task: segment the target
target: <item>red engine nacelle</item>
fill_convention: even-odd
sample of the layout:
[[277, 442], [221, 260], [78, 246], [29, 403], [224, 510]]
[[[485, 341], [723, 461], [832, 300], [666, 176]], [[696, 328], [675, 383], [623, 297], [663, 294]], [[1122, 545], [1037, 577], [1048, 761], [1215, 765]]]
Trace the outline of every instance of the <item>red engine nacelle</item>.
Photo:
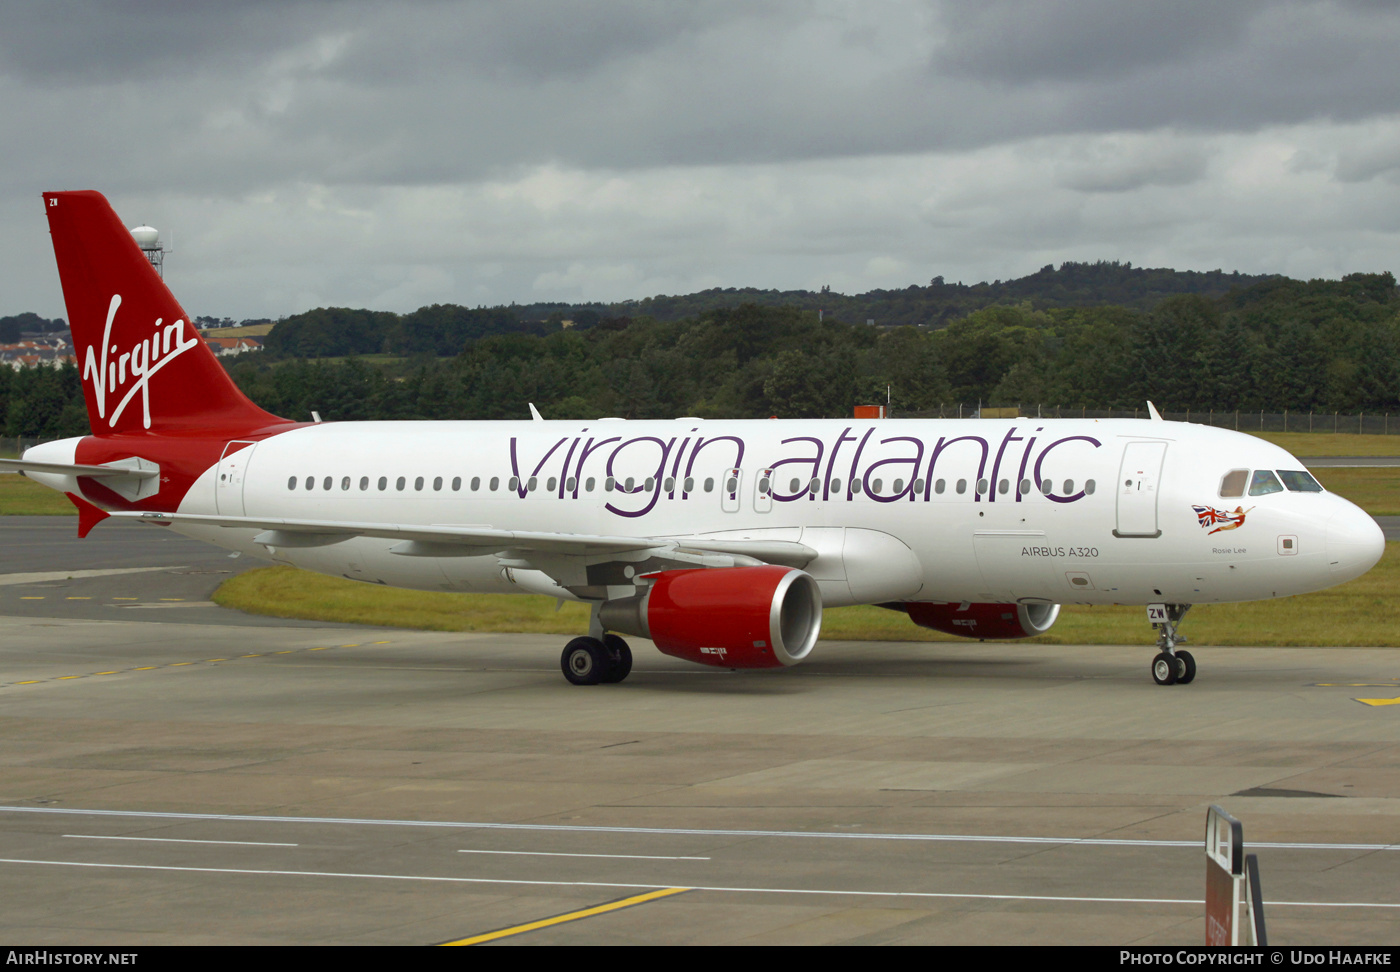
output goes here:
[[950, 603], [904, 602], [900, 606], [917, 625], [964, 637], [983, 639], [1008, 639], [1029, 637], [1043, 633], [1051, 627], [1057, 618], [1060, 608], [1058, 604], [1035, 603], [1029, 604], [1007, 603]]
[[813, 577], [795, 568], [766, 565], [749, 567], [672, 570], [646, 576], [653, 583], [644, 594], [604, 603], [599, 617], [606, 628], [650, 638], [663, 653], [693, 662], [725, 668], [766, 668], [793, 665], [803, 660], [813, 648], [820, 630], [822, 607], [819, 587]]

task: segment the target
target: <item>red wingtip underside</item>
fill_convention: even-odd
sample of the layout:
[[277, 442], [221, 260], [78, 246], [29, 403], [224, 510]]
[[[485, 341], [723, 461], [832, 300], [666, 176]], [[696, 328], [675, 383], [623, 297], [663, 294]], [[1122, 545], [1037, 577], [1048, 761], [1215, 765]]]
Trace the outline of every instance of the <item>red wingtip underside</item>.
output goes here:
[[78, 510], [79, 522], [78, 535], [80, 539], [85, 538], [96, 525], [111, 515], [73, 492], [64, 493]]

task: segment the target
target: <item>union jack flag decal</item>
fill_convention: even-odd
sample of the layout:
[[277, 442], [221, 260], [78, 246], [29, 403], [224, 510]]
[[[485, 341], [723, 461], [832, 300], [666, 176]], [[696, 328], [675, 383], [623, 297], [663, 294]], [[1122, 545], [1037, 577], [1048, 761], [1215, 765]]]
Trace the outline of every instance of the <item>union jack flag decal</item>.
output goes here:
[[1238, 507], [1233, 511], [1225, 511], [1206, 506], [1194, 505], [1193, 509], [1197, 515], [1199, 524], [1203, 528], [1210, 528], [1208, 535], [1223, 531], [1236, 529], [1244, 524], [1247, 513], [1253, 510], [1253, 506], [1248, 510]]

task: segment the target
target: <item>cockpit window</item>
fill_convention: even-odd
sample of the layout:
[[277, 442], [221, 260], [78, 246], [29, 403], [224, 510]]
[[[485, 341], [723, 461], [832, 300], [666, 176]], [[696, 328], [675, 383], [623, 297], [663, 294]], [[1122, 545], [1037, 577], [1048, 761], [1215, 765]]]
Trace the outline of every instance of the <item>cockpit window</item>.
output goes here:
[[1277, 470], [1278, 475], [1288, 490], [1292, 492], [1320, 492], [1324, 489], [1308, 472], [1299, 470]]
[[1283, 491], [1284, 487], [1272, 471], [1266, 470], [1255, 470], [1250, 483], [1249, 496], [1259, 496]]
[[1238, 497], [1243, 495], [1248, 477], [1248, 469], [1238, 469], [1229, 471], [1221, 480], [1220, 497]]

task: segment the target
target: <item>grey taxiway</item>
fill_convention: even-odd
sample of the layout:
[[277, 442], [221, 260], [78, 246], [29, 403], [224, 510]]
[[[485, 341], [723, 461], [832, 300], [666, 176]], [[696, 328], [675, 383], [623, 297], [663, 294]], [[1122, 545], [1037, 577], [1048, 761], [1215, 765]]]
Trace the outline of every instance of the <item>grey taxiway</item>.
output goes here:
[[734, 943], [1008, 943], [1199, 944], [1203, 939], [1202, 833], [1207, 806], [1217, 802], [1243, 821], [1247, 847], [1259, 854], [1271, 940], [1278, 943], [1391, 943], [1400, 932], [1400, 651], [1194, 647], [1202, 673], [1192, 686], [1157, 687], [1147, 675], [1148, 641], [1126, 647], [822, 642], [810, 664], [775, 673], [735, 673], [685, 665], [635, 642], [636, 670], [621, 686], [572, 687], [559, 675], [559, 636], [419, 632], [254, 618], [213, 606], [210, 591], [249, 562], [156, 529], [107, 523], [79, 544], [71, 518], [3, 518], [0, 534], [0, 928], [10, 940], [36, 944], [291, 943]]

